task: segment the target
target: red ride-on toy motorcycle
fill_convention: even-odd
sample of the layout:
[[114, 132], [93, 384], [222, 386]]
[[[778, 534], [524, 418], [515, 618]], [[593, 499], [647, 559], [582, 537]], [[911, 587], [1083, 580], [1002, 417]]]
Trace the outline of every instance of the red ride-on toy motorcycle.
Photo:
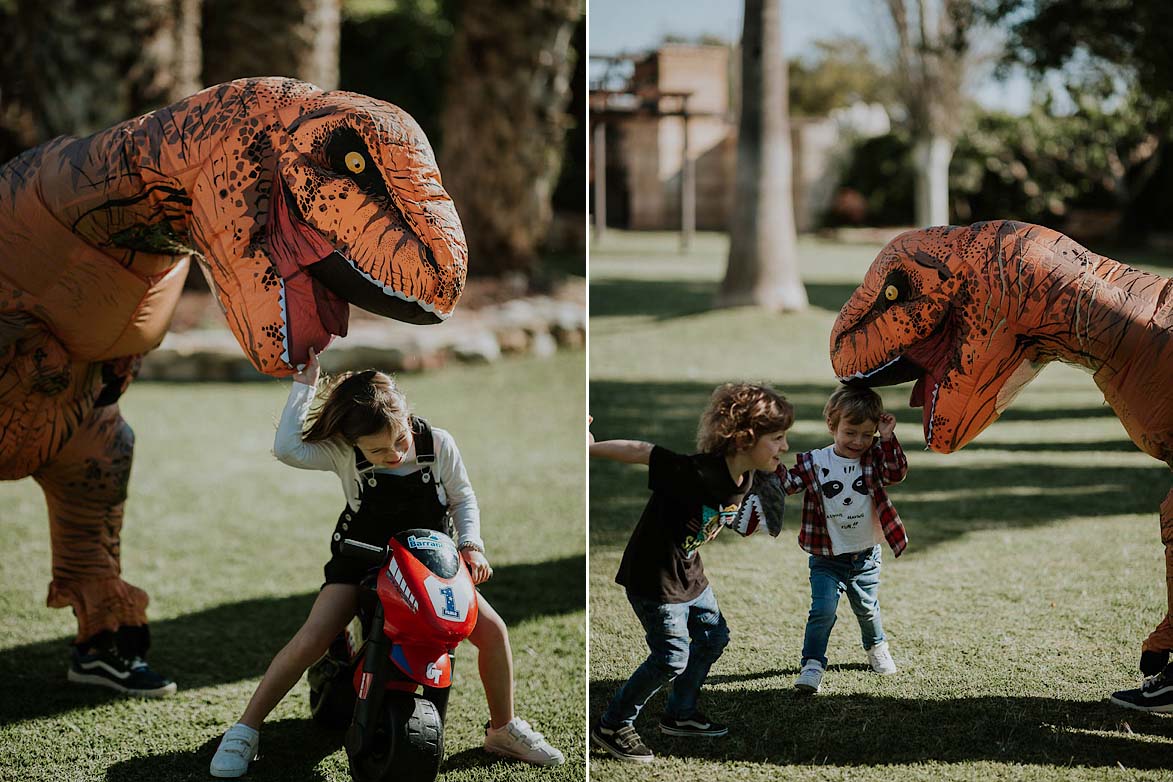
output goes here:
[[347, 539], [341, 542], [341, 553], [379, 566], [360, 586], [360, 636], [353, 623], [331, 646], [329, 652], [309, 669], [311, 711], [316, 721], [335, 728], [347, 727], [345, 745], [352, 777], [359, 782], [433, 782], [443, 756], [443, 723], [447, 705], [455, 647], [470, 634], [477, 621], [477, 599], [474, 586], [451, 538], [432, 529], [411, 529], [393, 535], [385, 548]]

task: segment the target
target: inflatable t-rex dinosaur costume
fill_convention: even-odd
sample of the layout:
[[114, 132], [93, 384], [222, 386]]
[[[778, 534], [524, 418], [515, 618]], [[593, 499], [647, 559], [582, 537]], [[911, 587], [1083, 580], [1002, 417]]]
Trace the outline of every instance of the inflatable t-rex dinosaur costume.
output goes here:
[[145, 654], [148, 595], [120, 578], [119, 538], [133, 449], [133, 432], [120, 416], [117, 400], [135, 374], [141, 356], [159, 345], [178, 301], [191, 257], [197, 258], [241, 348], [259, 372], [282, 377], [347, 331], [348, 303], [411, 324], [439, 322], [450, 314], [465, 284], [467, 253], [460, 221], [442, 184], [429, 142], [412, 118], [393, 105], [349, 92], [328, 92], [289, 78], [243, 79], [206, 89], [182, 101], [85, 138], [61, 137], [24, 153], [0, 168], [0, 480], [34, 476], [48, 500], [53, 559], [48, 605], [72, 607], [78, 619], [78, 643], [113, 630], [128, 654]]
[[[1056, 231], [1034, 225], [999, 220], [962, 227], [938, 227], [902, 233], [880, 252], [861, 284], [841, 310], [832, 332], [830, 346], [833, 369], [844, 382], [886, 385], [916, 379], [910, 405], [923, 407], [924, 436], [930, 449], [946, 454], [960, 449], [992, 423], [1047, 362], [1059, 360], [1087, 368], [1138, 448], [1173, 466], [1173, 280], [1141, 271], [1091, 252]], [[1168, 613], [1142, 646], [1142, 671], [1156, 675], [1167, 663], [1173, 644], [1173, 489], [1160, 506], [1161, 532], [1166, 558]]]

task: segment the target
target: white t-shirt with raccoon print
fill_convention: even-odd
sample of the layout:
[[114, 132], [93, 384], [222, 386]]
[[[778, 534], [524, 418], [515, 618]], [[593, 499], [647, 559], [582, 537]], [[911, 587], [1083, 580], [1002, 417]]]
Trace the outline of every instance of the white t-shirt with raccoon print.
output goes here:
[[816, 471], [833, 554], [852, 553], [868, 549], [884, 540], [873, 502], [865, 485], [859, 459], [844, 458], [835, 453], [833, 444], [811, 452]]

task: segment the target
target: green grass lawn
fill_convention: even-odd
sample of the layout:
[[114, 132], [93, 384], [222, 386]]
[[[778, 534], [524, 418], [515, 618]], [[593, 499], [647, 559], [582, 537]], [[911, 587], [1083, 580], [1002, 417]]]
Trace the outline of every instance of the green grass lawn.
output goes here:
[[[900, 674], [882, 678], [869, 672], [851, 608], [842, 600], [823, 691], [811, 699], [793, 694], [809, 597], [806, 557], [795, 542], [802, 499], [792, 497], [781, 537], [723, 535], [703, 549], [705, 566], [731, 628], [732, 642], [712, 671], [701, 707], [732, 726], [728, 738], [685, 740], [663, 736], [656, 728], [665, 694], [655, 696], [636, 725], [658, 758], [649, 767], [634, 767], [591, 752], [591, 780], [960, 779], [1098, 780], [1173, 779], [1173, 717], [1125, 711], [1105, 702], [1110, 691], [1138, 684], [1138, 647], [1165, 612], [1164, 565], [1156, 510], [1171, 486], [1168, 468], [1136, 450], [1086, 373], [1054, 364], [1023, 392], [1006, 414], [961, 453], [943, 457], [924, 450], [919, 411], [907, 407], [910, 384], [881, 390], [909, 456], [910, 476], [890, 493], [908, 528], [911, 546], [898, 561], [887, 550], [880, 603]], [[750, 309], [710, 310], [728, 248], [724, 236], [702, 234], [686, 256], [679, 255], [674, 235], [612, 233], [591, 254], [590, 403], [596, 438], [637, 437], [683, 451], [693, 449], [697, 420], [714, 385], [727, 380], [765, 380], [794, 402], [798, 419], [790, 438], [792, 453], [829, 443], [820, 409], [834, 386], [827, 346], [833, 319], [880, 247], [803, 240], [799, 247], [811, 308], [802, 314], [774, 315]], [[593, 460], [590, 466], [590, 718], [595, 721], [613, 692], [646, 656], [642, 630], [613, 578], [623, 548], [647, 498], [646, 468]], [[1143, 265], [1168, 274], [1168, 260], [1144, 258]]]
[[[0, 780], [203, 780], [220, 734], [238, 717], [271, 657], [301, 625], [321, 582], [330, 534], [344, 499], [334, 474], [296, 470], [280, 464], [270, 454], [276, 420], [288, 392], [288, 381], [234, 385], [133, 384], [122, 400], [123, 414], [136, 431], [137, 442], [123, 537], [124, 577], [151, 593], [152, 663], [180, 683], [175, 698], [141, 702], [66, 684], [67, 644], [76, 629], [70, 612], [44, 608], [50, 558], [45, 510], [39, 489], [31, 479], [0, 484], [0, 546], [5, 553], [0, 592]], [[517, 711], [566, 753], [567, 765], [551, 771], [500, 760], [480, 750], [487, 711], [471, 643], [460, 646], [448, 719], [443, 780], [584, 780], [585, 548], [582, 429], [584, 353], [567, 351], [549, 359], [526, 359], [399, 378], [415, 411], [454, 434], [481, 504], [483, 534], [496, 575], [482, 589], [510, 626], [516, 670]], [[247, 777], [254, 780], [349, 780], [340, 736], [319, 730], [308, 718], [308, 689], [303, 680], [278, 707], [262, 732], [261, 758]]]

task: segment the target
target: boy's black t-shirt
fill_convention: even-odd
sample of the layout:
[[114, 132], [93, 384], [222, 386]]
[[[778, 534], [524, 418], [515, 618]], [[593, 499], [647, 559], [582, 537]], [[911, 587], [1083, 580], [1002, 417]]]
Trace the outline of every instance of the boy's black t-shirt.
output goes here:
[[[635, 595], [665, 603], [683, 603], [697, 598], [708, 585], [698, 550], [714, 527], [730, 520], [736, 513], [752, 482], [752, 471], [743, 475], [740, 487], [731, 477], [724, 457], [708, 453], [683, 455], [655, 445], [649, 459], [648, 485], [652, 493], [625, 549], [615, 581]], [[694, 534], [687, 527], [694, 520], [700, 521], [700, 530]]]

